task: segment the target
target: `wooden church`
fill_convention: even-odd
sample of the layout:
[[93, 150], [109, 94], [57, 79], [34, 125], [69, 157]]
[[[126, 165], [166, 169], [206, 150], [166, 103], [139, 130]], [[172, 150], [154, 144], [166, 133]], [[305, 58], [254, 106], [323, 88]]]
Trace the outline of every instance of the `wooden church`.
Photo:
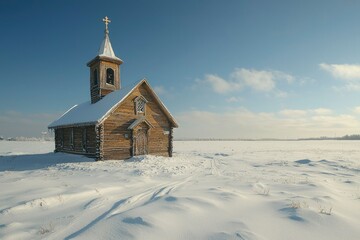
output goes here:
[[173, 128], [177, 128], [178, 124], [152, 88], [146, 79], [127, 87], [121, 87], [120, 65], [124, 62], [115, 55], [109, 37], [108, 24], [110, 20], [105, 16], [105, 36], [97, 56], [86, 64], [90, 69], [90, 91], [91, 101], [76, 105], [68, 110], [58, 119], [50, 124], [47, 128], [55, 130], [55, 151], [86, 155], [97, 160], [118, 159], [126, 159], [138, 155], [152, 154], [171, 157], [173, 149]]

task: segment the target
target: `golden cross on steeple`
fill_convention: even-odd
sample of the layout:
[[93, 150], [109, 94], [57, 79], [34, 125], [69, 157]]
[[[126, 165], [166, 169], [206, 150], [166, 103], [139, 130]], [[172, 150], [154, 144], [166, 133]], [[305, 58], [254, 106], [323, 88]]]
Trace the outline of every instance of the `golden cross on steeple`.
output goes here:
[[110, 18], [109, 20], [107, 16], [103, 19], [102, 20], [105, 24], [106, 27], [105, 32], [108, 33], [109, 33], [108, 29], [108, 25], [111, 21]]

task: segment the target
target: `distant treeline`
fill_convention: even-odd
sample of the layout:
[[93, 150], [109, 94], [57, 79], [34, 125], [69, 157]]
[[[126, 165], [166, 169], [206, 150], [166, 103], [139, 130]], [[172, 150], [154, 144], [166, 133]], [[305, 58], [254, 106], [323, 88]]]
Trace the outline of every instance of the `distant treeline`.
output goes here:
[[347, 135], [340, 137], [328, 137], [312, 138], [302, 138], [297, 140], [360, 140], [360, 134], [355, 134], [353, 135]]
[[270, 138], [252, 139], [232, 138], [177, 138], [173, 140], [176, 141], [297, 141], [316, 140], [360, 140], [360, 134], [356, 134], [352, 135], [347, 135], [340, 137], [325, 137], [307, 138], [287, 139]]
[[42, 138], [34, 137], [25, 137], [19, 136], [21, 137], [13, 137], [5, 138], [1, 136], [0, 137], [0, 142], [1, 140], [8, 141], [52, 141], [54, 140], [53, 137], [40, 137]]

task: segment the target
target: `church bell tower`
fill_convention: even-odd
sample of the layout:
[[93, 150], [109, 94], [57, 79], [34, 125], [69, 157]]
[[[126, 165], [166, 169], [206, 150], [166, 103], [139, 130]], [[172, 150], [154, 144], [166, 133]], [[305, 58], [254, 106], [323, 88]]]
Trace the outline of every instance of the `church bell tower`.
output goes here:
[[90, 86], [91, 104], [95, 103], [105, 96], [113, 91], [119, 90], [121, 86], [120, 77], [120, 65], [124, 62], [116, 56], [112, 48], [109, 36], [108, 24], [111, 22], [107, 16], [102, 20], [105, 24], [105, 36], [103, 41], [99, 49], [98, 54], [94, 59], [87, 63], [87, 65], [90, 69]]

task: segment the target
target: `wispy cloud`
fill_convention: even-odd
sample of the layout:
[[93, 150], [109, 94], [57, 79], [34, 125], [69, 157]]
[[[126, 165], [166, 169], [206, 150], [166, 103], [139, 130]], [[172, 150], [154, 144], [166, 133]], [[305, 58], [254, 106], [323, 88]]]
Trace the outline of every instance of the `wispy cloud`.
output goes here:
[[243, 69], [245, 68], [238, 69], [238, 68], [231, 74], [231, 78], [237, 80], [235, 81], [241, 82], [246, 86], [258, 91], [262, 91], [267, 92], [272, 91], [275, 87], [275, 81], [273, 72], [267, 71], [259, 71], [252, 69]]
[[243, 100], [242, 98], [238, 97], [236, 97], [232, 96], [232, 97], [226, 99], [227, 102], [232, 103], [239, 102]]
[[289, 94], [287, 92], [280, 90], [276, 90], [275, 92], [274, 90], [274, 95], [279, 98], [284, 98], [288, 97]]
[[330, 64], [323, 63], [319, 64], [320, 68], [331, 74], [334, 78], [339, 79], [345, 82], [345, 84], [341, 86], [333, 86], [333, 89], [337, 91], [360, 91], [360, 65], [352, 64]]
[[279, 113], [281, 116], [289, 118], [301, 118], [306, 116], [307, 115], [307, 111], [303, 110], [291, 109], [283, 109], [285, 110], [281, 110]]
[[278, 90], [276, 87], [278, 81], [284, 81], [290, 84], [290, 83], [294, 82], [294, 77], [290, 75], [280, 71], [270, 70], [261, 70], [241, 68], [236, 68], [229, 76], [227, 79], [213, 74], [207, 74], [203, 80], [197, 81], [199, 82], [207, 84], [214, 90], [212, 91], [222, 94], [239, 91], [243, 90], [244, 88], [248, 88], [258, 92], [274, 92], [274, 94], [278, 96], [283, 97], [287, 96], [286, 92]]
[[309, 110], [313, 113], [317, 115], [329, 115], [333, 114], [333, 110], [325, 108], [319, 108], [315, 109]]
[[352, 92], [356, 92], [360, 91], [360, 82], [349, 82], [344, 85], [340, 86], [332, 86], [333, 90], [341, 92], [344, 91]]
[[360, 106], [355, 107], [353, 108], [353, 112], [357, 114], [360, 114]]
[[319, 64], [320, 68], [330, 73], [333, 77], [344, 80], [360, 80], [360, 65], [348, 64], [330, 64], [323, 63]]
[[206, 83], [210, 84], [213, 90], [218, 93], [225, 93], [242, 89], [243, 85], [241, 82], [236, 79], [234, 79], [226, 80], [216, 75], [209, 74], [207, 75], [206, 75], [204, 80], [202, 81], [205, 83]]

